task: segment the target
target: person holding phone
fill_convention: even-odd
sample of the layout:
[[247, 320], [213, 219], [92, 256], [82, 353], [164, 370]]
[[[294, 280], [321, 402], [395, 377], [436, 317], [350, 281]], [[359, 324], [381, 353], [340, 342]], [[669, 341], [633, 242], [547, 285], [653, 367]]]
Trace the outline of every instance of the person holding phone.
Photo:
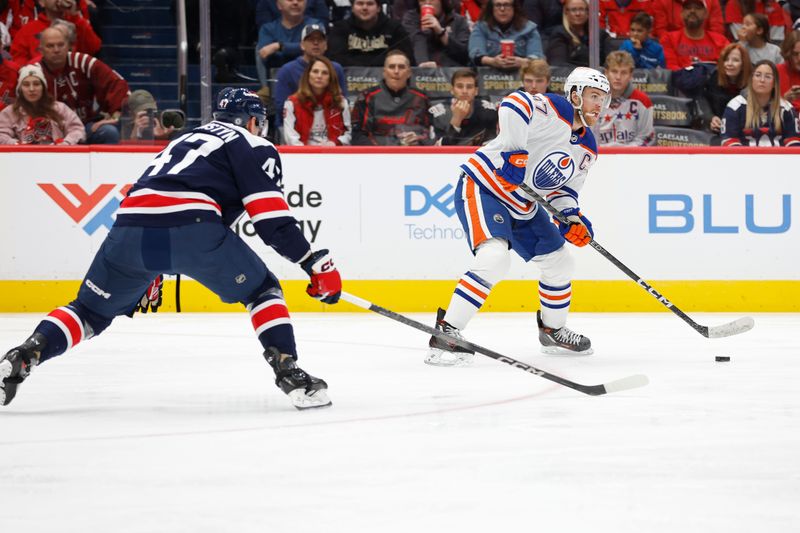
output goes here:
[[794, 30], [787, 35], [782, 44], [781, 50], [785, 62], [777, 66], [780, 83], [780, 92], [785, 100], [792, 104], [796, 113], [800, 113], [800, 30]]

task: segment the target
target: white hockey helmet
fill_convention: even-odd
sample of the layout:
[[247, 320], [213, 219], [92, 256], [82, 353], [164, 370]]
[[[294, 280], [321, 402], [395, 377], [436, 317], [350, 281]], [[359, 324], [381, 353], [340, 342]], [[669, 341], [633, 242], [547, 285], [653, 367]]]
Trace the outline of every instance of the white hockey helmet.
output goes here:
[[574, 89], [582, 99], [583, 91], [586, 87], [592, 87], [600, 90], [608, 94], [610, 93], [610, 85], [606, 76], [599, 71], [588, 67], [577, 67], [570, 73], [565, 82], [564, 87], [565, 98], [572, 103], [570, 96]]

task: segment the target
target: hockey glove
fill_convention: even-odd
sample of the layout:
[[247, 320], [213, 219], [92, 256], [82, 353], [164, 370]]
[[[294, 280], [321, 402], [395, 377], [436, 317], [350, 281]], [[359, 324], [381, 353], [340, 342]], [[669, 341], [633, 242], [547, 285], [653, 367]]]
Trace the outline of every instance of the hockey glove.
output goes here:
[[528, 153], [525, 149], [507, 152], [500, 152], [504, 162], [499, 174], [504, 180], [513, 185], [519, 185], [524, 181], [527, 162], [528, 160]]
[[323, 249], [313, 253], [306, 259], [299, 264], [310, 277], [310, 282], [307, 287], [306, 292], [312, 297], [318, 299], [327, 304], [333, 304], [337, 303], [340, 297], [342, 288], [341, 278], [327, 249]]
[[154, 313], [157, 312], [162, 303], [162, 298], [163, 276], [159, 274], [148, 287], [133, 311], [138, 312], [147, 313], [148, 309]]
[[570, 223], [565, 225], [554, 219], [559, 227], [560, 232], [564, 238], [575, 246], [582, 247], [589, 243], [592, 239], [594, 235], [591, 222], [583, 215], [578, 208], [571, 208], [561, 211]]

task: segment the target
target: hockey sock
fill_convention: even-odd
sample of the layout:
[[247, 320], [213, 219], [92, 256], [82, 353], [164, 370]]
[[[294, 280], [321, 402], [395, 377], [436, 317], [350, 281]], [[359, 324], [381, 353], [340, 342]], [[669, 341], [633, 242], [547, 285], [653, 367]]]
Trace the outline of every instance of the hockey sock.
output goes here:
[[45, 317], [36, 328], [35, 332], [41, 333], [47, 340], [47, 344], [40, 357], [40, 363], [57, 356], [80, 343], [86, 336], [84, 324], [76, 309], [71, 306], [64, 306], [54, 310]]
[[246, 307], [250, 313], [252, 323], [259, 340], [264, 348], [275, 347], [283, 354], [288, 354], [296, 358], [296, 351], [295, 340], [287, 306], [281, 293], [271, 291], [262, 294], [253, 302]]
[[463, 329], [478, 311], [485, 301], [491, 290], [491, 286], [472, 272], [466, 272], [458, 282], [453, 294], [445, 316], [445, 321], [459, 329]]
[[84, 340], [88, 340], [104, 331], [111, 323], [113, 319], [107, 318], [92, 311], [78, 300], [74, 300], [68, 305], [55, 309], [42, 320], [35, 330], [45, 336], [47, 340], [47, 345], [41, 354], [40, 363], [64, 353]]
[[484, 242], [476, 249], [472, 268], [461, 277], [456, 286], [445, 316], [445, 321], [459, 329], [464, 329], [469, 322], [483, 305], [493, 286], [505, 276], [510, 265], [510, 257], [507, 241], [497, 238], [493, 238]]
[[558, 329], [565, 326], [571, 300], [571, 283], [560, 286], [555, 286], [547, 285], [540, 281], [539, 284], [539, 293], [541, 308], [541, 313], [542, 321], [546, 326]]

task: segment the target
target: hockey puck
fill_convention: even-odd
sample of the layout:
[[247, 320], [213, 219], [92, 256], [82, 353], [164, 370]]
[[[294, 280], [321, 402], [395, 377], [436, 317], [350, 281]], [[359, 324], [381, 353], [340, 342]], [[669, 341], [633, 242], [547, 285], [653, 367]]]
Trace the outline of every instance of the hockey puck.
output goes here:
[[730, 361], [730, 357], [728, 356], [715, 356], [715, 361], [718, 362], [728, 362]]

